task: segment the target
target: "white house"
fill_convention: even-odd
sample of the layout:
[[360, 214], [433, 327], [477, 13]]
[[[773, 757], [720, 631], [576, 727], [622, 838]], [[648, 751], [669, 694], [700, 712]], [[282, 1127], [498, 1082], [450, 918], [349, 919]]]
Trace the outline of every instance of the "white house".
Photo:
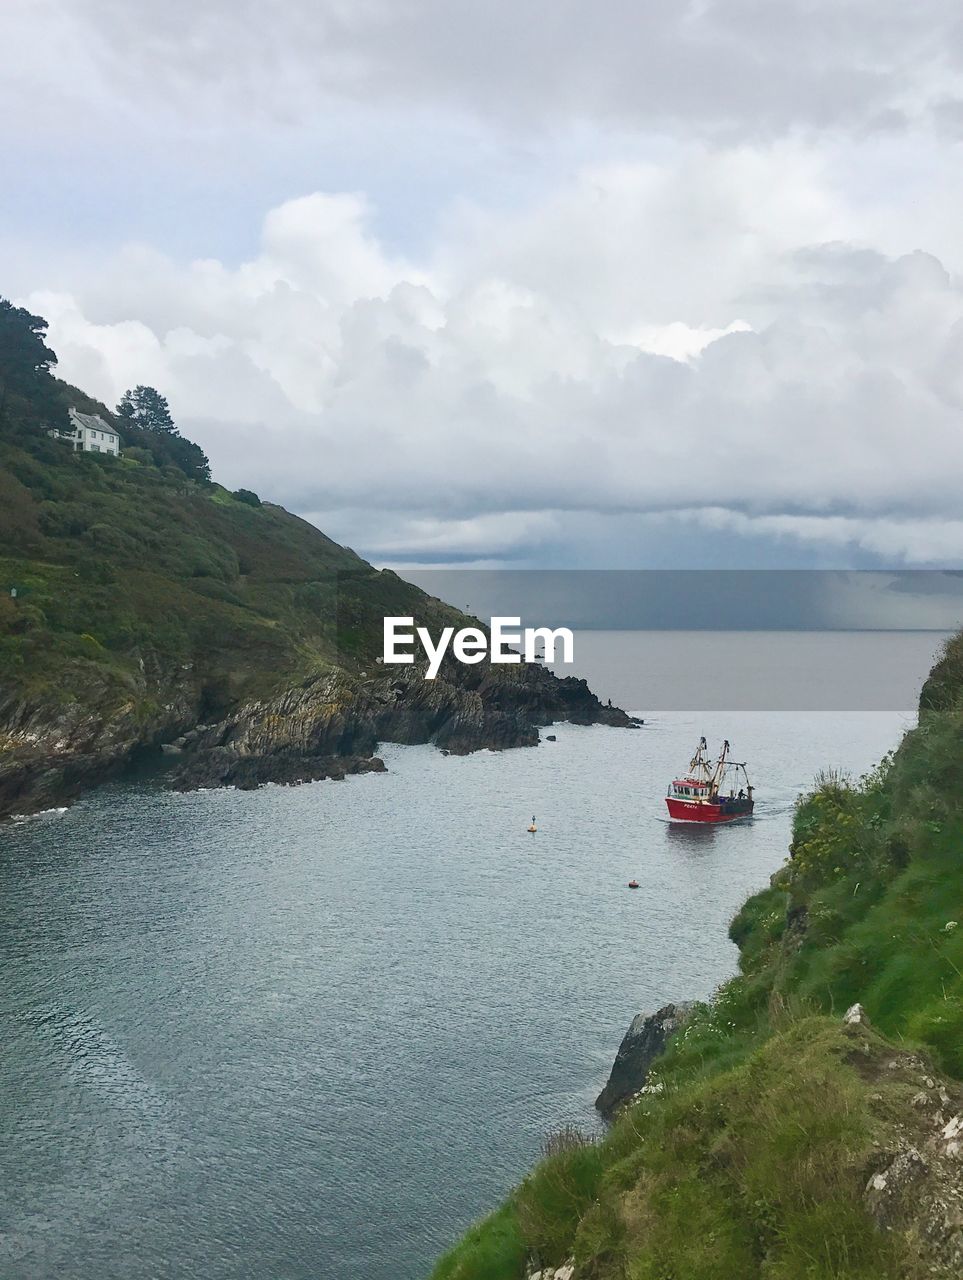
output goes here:
[[117, 431], [98, 415], [83, 414], [71, 407], [68, 411], [71, 431], [58, 433], [62, 439], [71, 441], [75, 451], [86, 451], [107, 453], [117, 456], [120, 450], [120, 439]]

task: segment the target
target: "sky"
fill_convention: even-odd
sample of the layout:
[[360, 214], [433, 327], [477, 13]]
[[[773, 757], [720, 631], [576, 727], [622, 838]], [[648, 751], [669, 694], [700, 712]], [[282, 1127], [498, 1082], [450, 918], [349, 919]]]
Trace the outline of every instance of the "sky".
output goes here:
[[567, 0], [277, 0], [2, 0], [0, 17], [0, 292], [48, 318], [60, 375], [111, 405], [136, 382], [164, 392], [181, 431], [206, 449], [218, 479], [289, 507], [378, 564], [588, 568], [757, 567], [951, 567], [963, 565], [963, 165], [963, 13], [947, 0], [679, 0], [605, 0], [594, 6]]

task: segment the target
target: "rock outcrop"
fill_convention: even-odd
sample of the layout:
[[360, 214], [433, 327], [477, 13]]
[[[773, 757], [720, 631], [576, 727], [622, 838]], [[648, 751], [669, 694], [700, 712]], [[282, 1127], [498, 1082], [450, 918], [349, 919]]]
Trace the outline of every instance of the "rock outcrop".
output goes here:
[[669, 1041], [683, 1025], [693, 1006], [691, 1002], [669, 1003], [653, 1014], [640, 1013], [633, 1020], [621, 1043], [608, 1081], [596, 1100], [595, 1106], [608, 1119], [622, 1106], [629, 1102], [645, 1087], [652, 1064], [664, 1051]]
[[244, 756], [224, 747], [216, 747], [193, 758], [174, 774], [173, 785], [177, 790], [194, 790], [203, 788], [232, 787], [241, 790], [253, 790], [267, 784], [290, 785], [326, 779], [341, 780], [350, 775], [372, 772], [384, 772], [387, 768], [380, 757], [302, 755], [295, 752], [283, 751], [268, 755]]
[[0, 819], [14, 813], [29, 813], [69, 803], [122, 769], [139, 749], [155, 747], [195, 725], [203, 702], [203, 690], [191, 669], [175, 664], [164, 664], [152, 654], [143, 655], [137, 674], [112, 683], [98, 679], [96, 673], [87, 673], [83, 682], [73, 676], [69, 696], [58, 690], [34, 698], [19, 692], [0, 697]]
[[385, 669], [372, 679], [337, 669], [309, 678], [271, 698], [244, 702], [210, 724], [205, 686], [192, 669], [148, 659], [119, 695], [116, 687], [93, 684], [77, 689], [72, 701], [12, 699], [0, 707], [0, 817], [64, 804], [119, 770], [141, 749], [163, 747], [175, 759], [170, 781], [180, 789], [220, 786], [256, 787], [268, 782], [293, 783], [384, 769], [376, 753], [378, 742], [431, 743], [452, 754], [538, 745], [540, 726], [557, 721], [630, 727], [637, 723], [622, 710], [601, 704], [582, 679], [556, 677], [536, 664], [467, 667], [450, 660], [432, 682], [417, 665]]
[[631, 727], [636, 723], [624, 711], [602, 705], [583, 680], [557, 678], [536, 665], [520, 665], [509, 674], [448, 663], [436, 680], [428, 681], [416, 667], [403, 667], [370, 680], [356, 681], [338, 672], [313, 679], [275, 699], [246, 705], [222, 721], [187, 734], [176, 744], [184, 755], [172, 774], [173, 785], [180, 789], [217, 785], [258, 785], [258, 780], [296, 782], [311, 777], [329, 777], [345, 771], [356, 772], [384, 765], [371, 764], [378, 742], [431, 743], [452, 754], [538, 745], [540, 726], [557, 720]]
[[549, 1267], [528, 1273], [527, 1280], [572, 1280], [575, 1275], [575, 1259], [570, 1259], [559, 1267]]
[[963, 1094], [958, 1083], [943, 1078], [920, 1053], [897, 1051], [876, 1035], [861, 1005], [854, 1005], [843, 1018], [845, 1033], [853, 1045], [850, 1060], [862, 1077], [881, 1090], [870, 1095], [874, 1111], [875, 1151], [867, 1170], [863, 1201], [878, 1229], [901, 1235], [913, 1275], [963, 1276]]

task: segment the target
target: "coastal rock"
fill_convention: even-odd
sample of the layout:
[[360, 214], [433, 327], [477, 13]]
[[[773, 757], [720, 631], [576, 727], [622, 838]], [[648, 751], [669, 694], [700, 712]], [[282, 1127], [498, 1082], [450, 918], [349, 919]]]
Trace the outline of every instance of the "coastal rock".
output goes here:
[[561, 1266], [557, 1268], [551, 1266], [529, 1273], [527, 1280], [573, 1280], [575, 1273], [575, 1261], [573, 1257]]
[[[863, 1204], [879, 1230], [901, 1237], [912, 1263], [907, 1275], [963, 1276], [963, 1180], [960, 1175], [963, 1132], [963, 1096], [957, 1083], [942, 1078], [921, 1054], [896, 1053], [863, 1023], [869, 1054], [861, 1057], [856, 1068], [864, 1079], [879, 1079], [889, 1089], [889, 1102], [879, 1111], [876, 1148], [865, 1169]], [[905, 1107], [893, 1106], [893, 1085], [906, 1098]]]
[[867, 1028], [871, 1026], [869, 1019], [863, 1007], [860, 1003], [856, 1003], [847, 1010], [843, 1018], [844, 1025], [848, 1027], [858, 1027]]
[[637, 722], [620, 709], [603, 705], [580, 678], [559, 678], [535, 664], [469, 667], [449, 659], [432, 682], [416, 664], [367, 677], [339, 669], [311, 677], [266, 699], [240, 702], [213, 720], [211, 709], [231, 704], [221, 682], [205, 679], [196, 667], [171, 662], [146, 648], [139, 658], [138, 673], [121, 690], [81, 671], [72, 674], [73, 698], [64, 703], [56, 693], [33, 701], [0, 693], [0, 817], [62, 805], [111, 776], [146, 749], [162, 750], [174, 767], [172, 784], [182, 789], [217, 786], [255, 787], [268, 782], [293, 783], [384, 768], [375, 753], [379, 742], [430, 743], [451, 754], [539, 745], [539, 728], [557, 721], [633, 728]]
[[898, 1153], [885, 1169], [872, 1175], [869, 1180], [865, 1192], [866, 1205], [878, 1226], [885, 1228], [891, 1227], [897, 1218], [905, 1198], [926, 1174], [928, 1164], [917, 1149], [908, 1147]]
[[325, 779], [342, 780], [348, 775], [372, 772], [385, 772], [386, 766], [379, 757], [343, 756], [311, 756], [283, 751], [268, 755], [241, 755], [221, 746], [194, 756], [184, 763], [172, 777], [171, 783], [175, 789], [183, 791], [214, 787], [231, 786], [241, 790], [252, 790], [266, 784], [289, 785]]
[[595, 1106], [606, 1118], [611, 1117], [618, 1108], [632, 1099], [646, 1084], [649, 1071], [653, 1063], [664, 1051], [668, 1042], [683, 1025], [693, 1007], [692, 1002], [669, 1003], [652, 1014], [641, 1013], [635, 1017], [621, 1043], [608, 1081], [596, 1100]]
[[253, 787], [268, 781], [298, 782], [385, 767], [374, 755], [378, 742], [410, 744], [432, 743], [446, 754], [463, 755], [480, 749], [501, 750], [539, 744], [539, 726], [558, 720], [632, 727], [635, 722], [621, 709], [603, 706], [582, 679], [558, 679], [534, 664], [515, 668], [509, 676], [450, 663], [430, 682], [414, 667], [358, 682], [338, 672], [317, 677], [271, 700], [247, 704], [222, 721], [187, 735], [171, 784], [180, 789], [224, 785]]
[[[144, 652], [138, 676], [127, 681], [121, 691], [86, 671], [70, 673], [72, 696], [63, 700], [56, 690], [35, 699], [0, 694], [0, 817], [35, 812], [69, 803], [86, 790], [114, 776], [139, 749], [156, 747], [177, 737], [196, 723], [201, 691], [191, 675], [164, 665], [155, 655]], [[142, 706], [149, 701], [153, 712], [146, 718]]]

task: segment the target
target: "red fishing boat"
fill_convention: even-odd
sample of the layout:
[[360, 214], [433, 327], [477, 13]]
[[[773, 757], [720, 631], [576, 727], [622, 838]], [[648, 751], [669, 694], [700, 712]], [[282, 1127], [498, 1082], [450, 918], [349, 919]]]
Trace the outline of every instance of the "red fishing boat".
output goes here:
[[730, 747], [727, 739], [716, 762], [708, 758], [706, 738], [702, 737], [696, 752], [690, 762], [687, 776], [672, 781], [667, 792], [666, 801], [671, 820], [706, 823], [720, 823], [748, 817], [753, 813], [753, 788], [749, 782], [744, 763], [732, 761], [729, 757]]

